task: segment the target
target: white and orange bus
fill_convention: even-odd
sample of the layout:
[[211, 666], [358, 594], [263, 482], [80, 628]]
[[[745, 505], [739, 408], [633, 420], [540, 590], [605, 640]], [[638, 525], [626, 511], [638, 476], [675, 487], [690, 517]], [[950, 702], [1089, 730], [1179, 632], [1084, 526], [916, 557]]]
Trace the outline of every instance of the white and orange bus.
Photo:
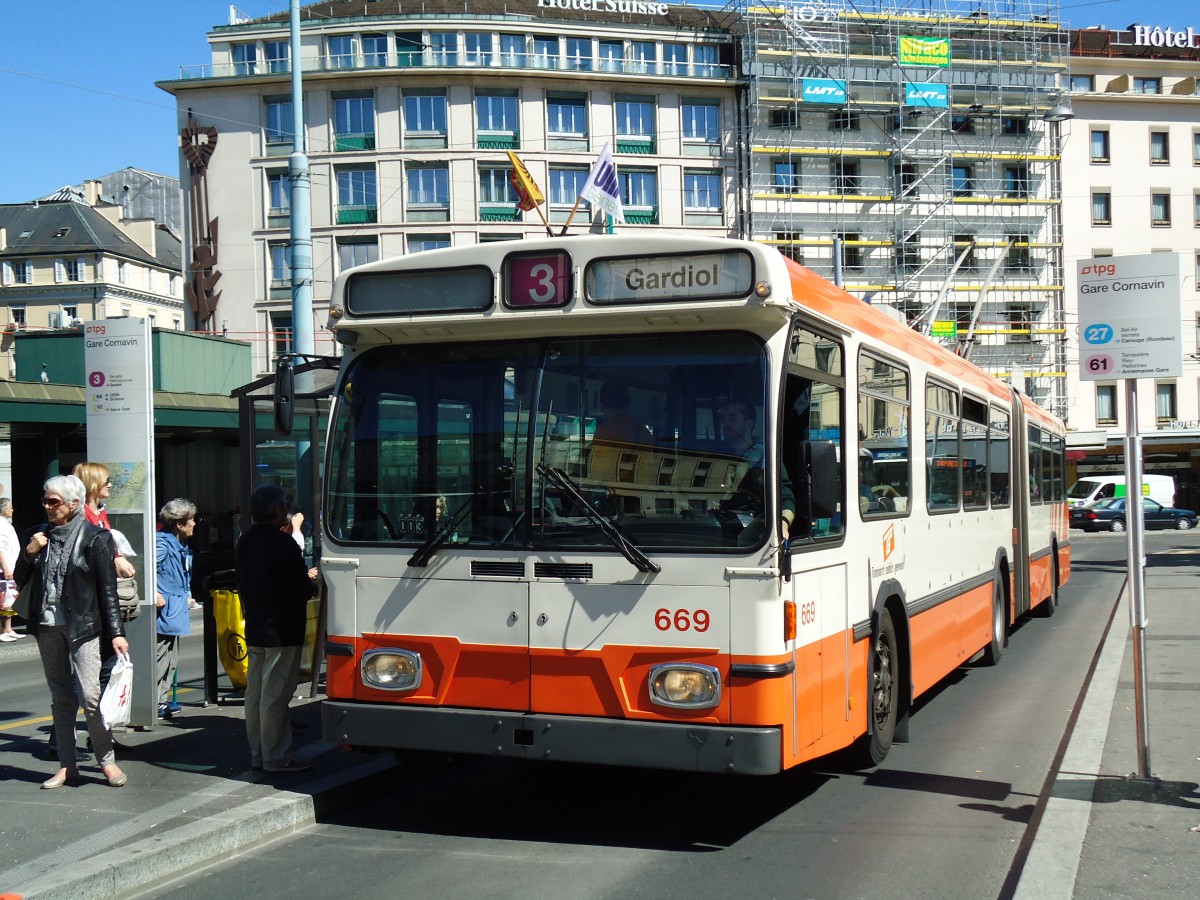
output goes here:
[[328, 589], [326, 739], [350, 747], [413, 749], [727, 773], [771, 774], [844, 747], [868, 764], [882, 760], [894, 740], [905, 740], [912, 701], [976, 655], [998, 662], [1012, 622], [1033, 609], [1051, 613], [1069, 570], [1062, 424], [1010, 387], [761, 244], [687, 236], [569, 236], [430, 251], [350, 269], [335, 282], [329, 325], [344, 348], [327, 441], [321, 567]]

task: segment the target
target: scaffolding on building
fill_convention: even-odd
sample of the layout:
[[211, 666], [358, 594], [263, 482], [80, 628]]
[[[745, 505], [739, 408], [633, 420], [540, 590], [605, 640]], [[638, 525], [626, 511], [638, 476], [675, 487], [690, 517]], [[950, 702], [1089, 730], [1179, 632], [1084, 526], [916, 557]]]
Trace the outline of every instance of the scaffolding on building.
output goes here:
[[916, 3], [882, 0], [814, 0], [808, 2], [742, 6], [743, 70], [749, 95], [743, 192], [752, 238], [768, 243], [872, 303], [889, 306], [914, 327], [940, 339], [1058, 413], [1065, 412], [1065, 362], [1058, 124], [1046, 116], [1060, 104], [1068, 60], [1068, 34], [1059, 26], [1056, 5], [1045, 0], [926, 0]]

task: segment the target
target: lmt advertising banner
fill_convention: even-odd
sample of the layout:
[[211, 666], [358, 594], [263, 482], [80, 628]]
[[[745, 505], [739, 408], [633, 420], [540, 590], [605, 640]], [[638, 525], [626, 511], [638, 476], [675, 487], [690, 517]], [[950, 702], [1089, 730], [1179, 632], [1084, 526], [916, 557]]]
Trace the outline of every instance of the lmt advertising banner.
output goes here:
[[841, 80], [805, 78], [802, 82], [802, 98], [804, 102], [831, 104], [845, 104], [847, 99], [846, 88], [846, 82]]
[[948, 85], [931, 83], [920, 84], [906, 83], [905, 88], [905, 105], [911, 107], [940, 108], [949, 108], [949, 102]]
[[910, 65], [944, 67], [948, 67], [950, 62], [950, 40], [946, 38], [936, 38], [916, 36], [902, 36], [899, 38], [898, 55], [900, 65]]
[[153, 438], [153, 386], [151, 372], [151, 325], [148, 319], [123, 318], [85, 322], [86, 421], [88, 461], [102, 463], [110, 472], [111, 486], [106, 508], [113, 529], [125, 538], [123, 553], [136, 570], [140, 608], [138, 617], [124, 623], [135, 677], [130, 724], [136, 726], [156, 725], [156, 569]]

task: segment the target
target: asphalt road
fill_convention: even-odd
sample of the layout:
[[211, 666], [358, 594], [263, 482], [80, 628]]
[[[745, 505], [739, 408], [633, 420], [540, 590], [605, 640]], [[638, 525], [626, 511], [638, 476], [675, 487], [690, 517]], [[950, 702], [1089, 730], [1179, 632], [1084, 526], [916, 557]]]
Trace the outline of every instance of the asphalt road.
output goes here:
[[[1074, 572], [1055, 617], [1020, 622], [999, 668], [964, 666], [923, 699], [912, 717], [911, 743], [895, 746], [883, 766], [857, 773], [818, 763], [771, 779], [729, 778], [599, 767], [531, 764], [485, 759], [414, 759], [380, 778], [374, 801], [290, 837], [149, 890], [141, 896], [192, 898], [295, 895], [370, 896], [399, 891], [412, 896], [557, 898], [630, 897], [900, 897], [995, 898], [1012, 889], [1032, 835], [1033, 814], [1124, 580], [1124, 536], [1073, 532]], [[1192, 532], [1148, 534], [1148, 547], [1200, 543]]]

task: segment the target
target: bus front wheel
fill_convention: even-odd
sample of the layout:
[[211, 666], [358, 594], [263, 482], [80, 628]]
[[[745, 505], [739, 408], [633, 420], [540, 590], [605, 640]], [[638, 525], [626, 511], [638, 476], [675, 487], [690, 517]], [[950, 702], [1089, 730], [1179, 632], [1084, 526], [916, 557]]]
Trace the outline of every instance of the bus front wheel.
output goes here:
[[881, 609], [878, 629], [872, 644], [872, 668], [870, 676], [870, 702], [871, 730], [861, 738], [856, 761], [867, 767], [877, 765], [884, 760], [892, 745], [898, 720], [899, 690], [899, 660], [895, 630], [891, 615], [887, 609]]

